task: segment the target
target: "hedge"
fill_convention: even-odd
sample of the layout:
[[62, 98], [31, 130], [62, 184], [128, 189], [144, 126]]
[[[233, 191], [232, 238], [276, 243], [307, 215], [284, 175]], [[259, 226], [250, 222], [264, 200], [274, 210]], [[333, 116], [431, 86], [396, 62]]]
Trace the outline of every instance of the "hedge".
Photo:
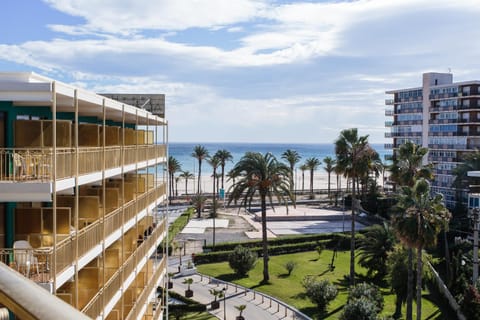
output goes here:
[[[302, 242], [307, 242], [328, 240], [339, 235], [338, 233], [334, 234], [330, 233], [324, 233], [322, 234], [318, 234], [295, 236], [291, 236], [272, 239], [268, 241], [270, 246], [277, 246], [286, 244], [290, 244]], [[215, 248], [216, 251], [228, 251], [233, 250], [236, 246], [241, 245], [248, 248], [261, 247], [263, 242], [260, 240], [255, 240], [253, 241], [234, 242], [217, 244], [216, 243]], [[208, 245], [203, 247], [205, 251], [206, 250], [213, 250], [213, 245]]]
[[[330, 234], [328, 238], [321, 241], [313, 241], [289, 243], [281, 245], [272, 245], [273, 241], [269, 241], [268, 251], [269, 255], [277, 255], [300, 252], [310, 251], [314, 250], [318, 245], [322, 244], [329, 249], [346, 250], [350, 248], [350, 235], [346, 234]], [[216, 251], [196, 254], [193, 259], [195, 264], [203, 264], [227, 261], [229, 253], [234, 249], [230, 250]], [[257, 253], [258, 256], [262, 256], [263, 250], [261, 246], [261, 242], [256, 242], [260, 246], [252, 247], [254, 246], [249, 247], [252, 251]]]
[[184, 296], [173, 291], [169, 291], [169, 296], [186, 304], [170, 304], [168, 309], [173, 310], [178, 309], [185, 310], [185, 312], [202, 312], [206, 311], [207, 307], [206, 305], [197, 302], [197, 301], [184, 297]]

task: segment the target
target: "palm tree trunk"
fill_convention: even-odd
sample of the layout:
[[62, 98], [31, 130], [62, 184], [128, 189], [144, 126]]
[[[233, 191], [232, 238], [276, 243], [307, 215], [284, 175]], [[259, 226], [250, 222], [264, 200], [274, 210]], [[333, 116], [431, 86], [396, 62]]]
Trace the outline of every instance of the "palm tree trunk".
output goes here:
[[201, 180], [201, 162], [199, 159], [199, 166], [198, 179], [197, 190], [197, 194], [198, 194], [202, 193], [200, 192]]
[[173, 195], [173, 174], [170, 174], [170, 184], [169, 182], [170, 186], [169, 194], [170, 196], [170, 204], [172, 203]]
[[261, 194], [261, 201], [262, 223], [262, 236], [263, 258], [263, 282], [266, 283], [269, 281], [268, 260], [269, 262], [268, 251], [268, 246], [267, 229], [266, 208], [266, 196], [265, 194]]
[[413, 308], [412, 310], [413, 298], [413, 250], [412, 248], [408, 248], [408, 278], [407, 289], [406, 310], [406, 320], [412, 320]]
[[355, 199], [355, 180], [353, 177], [352, 190], [352, 204], [351, 225], [351, 233], [350, 264], [350, 285], [353, 287], [355, 284], [355, 208], [356, 204]]
[[212, 250], [215, 251], [215, 242], [216, 230], [215, 226], [216, 212], [216, 202], [215, 185], [216, 187], [215, 181], [216, 171], [214, 168], [213, 173], [213, 213], [213, 243]]
[[402, 300], [400, 296], [396, 295], [395, 306], [395, 312], [393, 316], [394, 319], [400, 319], [402, 315]]
[[444, 227], [443, 233], [444, 239], [445, 255], [446, 267], [447, 283], [451, 283], [451, 269], [450, 264], [451, 264], [449, 251], [449, 247], [448, 243], [446, 227]]
[[417, 320], [421, 320], [422, 304], [422, 300], [421, 302], [422, 296], [422, 274], [423, 269], [422, 252], [422, 246], [420, 246], [417, 250], [417, 289], [416, 287], [417, 293], [417, 316]]
[[331, 202], [330, 191], [330, 172], [328, 172], [328, 196], [329, 202]]
[[188, 191], [186, 190], [188, 190], [187, 187], [188, 187], [187, 182], [188, 184], [188, 178], [186, 178], [185, 181], [185, 194], [188, 195]]
[[224, 189], [224, 170], [225, 166], [223, 163], [221, 166], [221, 188]]
[[311, 169], [310, 172], [310, 196], [312, 200], [313, 198], [313, 169]]
[[302, 171], [302, 194], [304, 191], [304, 171]]

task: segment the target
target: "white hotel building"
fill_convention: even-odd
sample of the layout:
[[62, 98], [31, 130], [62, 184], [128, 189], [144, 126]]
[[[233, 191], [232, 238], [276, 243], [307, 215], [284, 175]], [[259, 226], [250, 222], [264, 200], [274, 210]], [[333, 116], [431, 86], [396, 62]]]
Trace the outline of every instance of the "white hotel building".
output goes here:
[[[386, 121], [386, 127], [390, 129], [384, 136], [392, 139], [394, 143], [386, 144], [386, 148], [392, 148], [395, 155], [395, 150], [403, 143], [408, 140], [429, 149], [427, 162], [434, 164], [434, 179], [431, 191], [443, 194], [449, 208], [454, 207], [456, 200], [456, 190], [451, 187], [454, 177], [451, 170], [456, 167], [468, 153], [480, 148], [480, 81], [453, 82], [453, 75], [449, 73], [424, 73], [421, 87], [392, 90], [387, 91], [393, 98], [385, 100], [387, 107], [385, 115], [391, 119]], [[467, 202], [467, 194], [462, 192], [462, 201]]]

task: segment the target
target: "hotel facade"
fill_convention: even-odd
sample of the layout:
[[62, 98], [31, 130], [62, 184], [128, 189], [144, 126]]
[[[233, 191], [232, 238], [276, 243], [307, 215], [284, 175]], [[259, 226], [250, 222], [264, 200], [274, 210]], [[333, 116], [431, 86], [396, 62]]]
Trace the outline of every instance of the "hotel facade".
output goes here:
[[[157, 287], [163, 287], [166, 280], [166, 255], [158, 248], [167, 234], [167, 217], [157, 214], [157, 207], [166, 203], [166, 176], [164, 172], [167, 156], [167, 123], [164, 117], [164, 95], [100, 95], [31, 73], [0, 73], [0, 230], [1, 262], [20, 273], [89, 317], [95, 319], [160, 319], [164, 310]], [[22, 307], [0, 302], [22, 319]], [[153, 106], [152, 101], [156, 103], [151, 113], [145, 109]]]
[[392, 138], [393, 142], [384, 146], [393, 150], [393, 157], [398, 146], [409, 140], [429, 149], [428, 156], [424, 163], [432, 163], [434, 167], [434, 180], [432, 184], [432, 192], [444, 194], [447, 207], [453, 208], [457, 200], [457, 191], [460, 195], [460, 200], [466, 204], [468, 196], [466, 190], [457, 190], [452, 187], [454, 176], [452, 171], [464, 158], [469, 153], [480, 148], [480, 81], [453, 82], [453, 75], [449, 73], [424, 73], [421, 87], [386, 91], [392, 98], [386, 100], [387, 108], [384, 114], [389, 118], [385, 124], [389, 130], [385, 133], [385, 138]]

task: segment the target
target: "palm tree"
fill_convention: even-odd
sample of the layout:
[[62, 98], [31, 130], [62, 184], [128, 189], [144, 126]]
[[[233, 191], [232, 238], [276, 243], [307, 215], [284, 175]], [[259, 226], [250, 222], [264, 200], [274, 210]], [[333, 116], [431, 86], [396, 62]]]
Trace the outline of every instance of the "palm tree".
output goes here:
[[[433, 179], [432, 169], [432, 165], [423, 165], [422, 163], [425, 156], [428, 152], [428, 149], [420, 146], [410, 141], [408, 141], [401, 145], [395, 154], [392, 165], [390, 167], [391, 174], [390, 179], [400, 187], [405, 186], [413, 187], [418, 178]], [[411, 320], [413, 312], [413, 275], [413, 251], [410, 247], [408, 250], [408, 285], [406, 302], [407, 306], [406, 315], [406, 320]]]
[[294, 170], [295, 164], [299, 162], [301, 158], [301, 157], [296, 150], [287, 149], [281, 156], [281, 158], [287, 161], [290, 167], [290, 177], [291, 181], [290, 184], [291, 190], [293, 193], [294, 187]]
[[[362, 156], [361, 161], [361, 166], [362, 166], [360, 179], [362, 183], [362, 196], [364, 197], [367, 191], [370, 181], [375, 187], [377, 184], [377, 180], [380, 176], [383, 170], [383, 164], [381, 160], [380, 156], [369, 144], [365, 149]], [[373, 174], [374, 179], [371, 178]]]
[[175, 173], [181, 170], [181, 166], [178, 160], [172, 156], [169, 156], [168, 161], [167, 168], [169, 176], [170, 184], [169, 182], [169, 187], [170, 191], [169, 192], [170, 200], [173, 198], [174, 194]]
[[362, 167], [361, 160], [368, 146], [368, 136], [359, 136], [356, 128], [342, 130], [339, 137], [335, 142], [335, 151], [337, 158], [337, 167], [344, 175], [346, 177], [352, 181], [352, 203], [351, 226], [351, 243], [350, 266], [350, 284], [351, 286], [355, 285], [355, 222], [356, 196], [356, 190], [355, 186], [358, 182], [359, 177], [362, 175]]
[[263, 282], [269, 282], [268, 261], [268, 250], [267, 227], [266, 213], [267, 205], [267, 199], [273, 208], [272, 197], [275, 196], [280, 204], [282, 202], [288, 205], [285, 196], [293, 202], [294, 198], [290, 190], [289, 168], [285, 165], [281, 163], [270, 153], [263, 154], [254, 152], [247, 152], [234, 167], [232, 171], [238, 178], [237, 182], [230, 187], [229, 199], [228, 204], [233, 200], [241, 199], [241, 203], [246, 207], [250, 204], [257, 191], [260, 195], [261, 205], [263, 261], [264, 266], [263, 273]]
[[216, 230], [215, 226], [216, 212], [217, 203], [216, 202], [216, 183], [215, 178], [216, 180], [217, 175], [216, 171], [220, 163], [220, 159], [215, 156], [211, 157], [207, 160], [210, 165], [212, 166], [213, 170], [213, 211], [212, 215], [213, 219], [213, 250], [215, 250], [215, 236]]
[[308, 171], [308, 167], [304, 164], [302, 165], [300, 165], [299, 169], [301, 170], [302, 174], [302, 194], [304, 191], [304, 174], [307, 169]]
[[181, 178], [185, 180], [185, 194], [188, 195], [188, 180], [194, 178], [194, 174], [188, 171], [182, 171], [182, 173], [178, 176]]
[[434, 197], [430, 197], [430, 186], [428, 181], [423, 178], [419, 178], [415, 183], [413, 187], [406, 186], [402, 188], [402, 193], [399, 197], [398, 207], [400, 207], [404, 213], [402, 216], [398, 216], [394, 221], [397, 233], [401, 241], [410, 248], [417, 248], [417, 320], [421, 320], [421, 301], [422, 279], [423, 264], [422, 263], [422, 252], [425, 247], [436, 243], [437, 235], [450, 218], [450, 213], [445, 207], [443, 203], [443, 196], [437, 193]]
[[193, 195], [191, 201], [193, 206], [196, 208], [197, 214], [197, 218], [201, 218], [201, 212], [202, 212], [205, 205], [205, 203], [207, 199], [204, 195], [200, 194]]
[[227, 161], [231, 161], [233, 160], [233, 156], [232, 155], [228, 150], [224, 149], [217, 151], [214, 156], [218, 158], [220, 162], [221, 172], [221, 188], [224, 189], [224, 178], [225, 172], [224, 174], [225, 166]]
[[388, 255], [387, 263], [388, 273], [388, 280], [393, 292], [394, 292], [396, 297], [395, 306], [395, 311], [393, 315], [393, 319], [400, 319], [402, 315], [402, 305], [406, 302], [407, 296], [408, 286], [404, 285], [408, 282], [408, 254], [406, 249], [398, 243]]
[[335, 167], [335, 160], [330, 157], [326, 157], [323, 159], [323, 163], [325, 164], [324, 170], [327, 172], [328, 176], [328, 196], [329, 200], [331, 198], [330, 193], [330, 185], [331, 173], [334, 171]]
[[393, 158], [393, 163], [390, 167], [391, 174], [390, 179], [397, 184], [401, 186], [410, 186], [412, 188], [418, 178], [432, 179], [433, 177], [431, 165], [423, 165], [422, 163], [425, 156], [428, 152], [428, 148], [422, 147], [416, 144], [411, 141], [407, 141], [399, 147]]
[[310, 198], [312, 199], [314, 198], [313, 185], [313, 180], [314, 172], [318, 167], [321, 163], [322, 162], [318, 159], [314, 157], [313, 157], [306, 159], [306, 160], [305, 164], [310, 171]]
[[191, 155], [198, 160], [198, 169], [199, 167], [198, 176], [198, 182], [197, 193], [201, 193], [201, 171], [202, 161], [207, 158], [208, 158], [209, 154], [208, 150], [203, 146], [199, 145], [198, 145], [194, 147], [194, 151]]
[[387, 266], [386, 264], [389, 252], [392, 250], [395, 244], [395, 235], [392, 229], [386, 221], [381, 225], [376, 225], [366, 228], [366, 232], [364, 233], [364, 237], [360, 238], [358, 242], [358, 247], [360, 250], [358, 263], [360, 265], [368, 270], [368, 277], [375, 275], [375, 278], [382, 279], [387, 273]]

